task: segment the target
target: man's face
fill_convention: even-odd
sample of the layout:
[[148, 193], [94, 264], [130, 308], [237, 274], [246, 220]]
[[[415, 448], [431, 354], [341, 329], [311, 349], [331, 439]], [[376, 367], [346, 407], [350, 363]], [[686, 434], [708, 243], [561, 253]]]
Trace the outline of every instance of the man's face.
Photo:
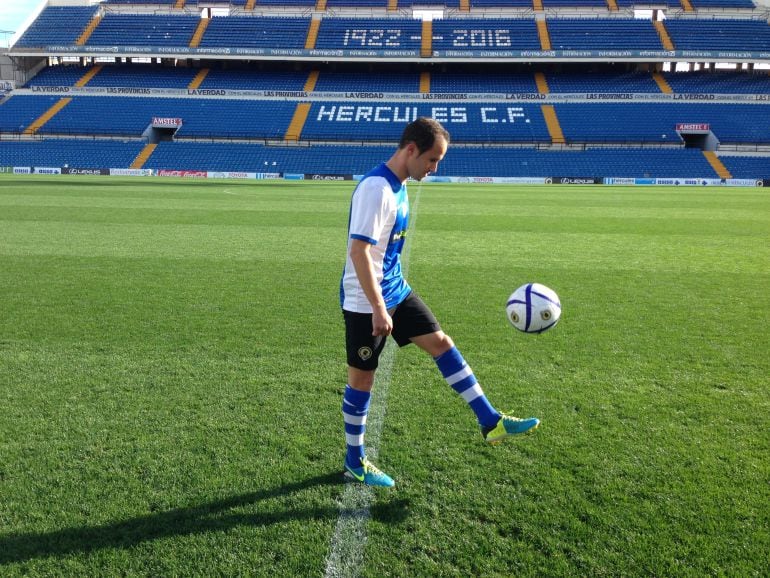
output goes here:
[[448, 143], [444, 137], [438, 136], [435, 141], [433, 147], [420, 154], [417, 146], [413, 143], [408, 144], [409, 155], [407, 161], [407, 166], [409, 177], [418, 181], [437, 170], [438, 165], [445, 155], [448, 147]]

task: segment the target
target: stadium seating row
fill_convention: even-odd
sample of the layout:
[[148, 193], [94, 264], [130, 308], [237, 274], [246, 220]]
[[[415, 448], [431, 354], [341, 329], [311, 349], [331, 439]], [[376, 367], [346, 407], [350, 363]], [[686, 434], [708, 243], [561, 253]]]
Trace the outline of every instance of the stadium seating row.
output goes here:
[[[661, 89], [650, 72], [611, 73], [544, 72], [544, 77], [550, 93], [660, 93]], [[662, 73], [662, 77], [675, 93], [730, 94], [770, 94], [770, 78], [767, 74], [732, 71]], [[171, 88], [182, 89], [188, 88], [201, 70], [196, 68], [162, 67], [147, 65], [108, 65], [100, 67], [86, 86], [99, 87]], [[428, 76], [428, 93], [538, 93], [534, 73], [489, 73], [482, 76], [472, 73], [433, 71]], [[205, 76], [197, 88], [206, 89], [301, 91], [305, 88], [310, 73], [291, 71], [261, 71], [232, 65], [226, 69], [205, 69]], [[312, 90], [319, 92], [367, 91], [401, 93], [420, 93], [420, 72], [404, 73], [392, 72], [374, 75], [349, 72], [321, 71]], [[49, 66], [28, 82], [29, 87], [54, 86], [74, 86], [92, 67], [70, 66]]]
[[[58, 103], [63, 107], [37, 130], [38, 134], [141, 136], [155, 117], [182, 118], [183, 124], [175, 134], [179, 138], [284, 139], [298, 106], [297, 102], [278, 100], [252, 100], [204, 98], [176, 98], [81, 96], [62, 100], [57, 96], [17, 95], [10, 97], [0, 108], [0, 132], [22, 133]], [[456, 142], [525, 143], [552, 143], [553, 133], [539, 104], [502, 102], [496, 103], [435, 103], [420, 101], [408, 102], [323, 101], [311, 103], [301, 134], [303, 140], [366, 142], [397, 141], [404, 124], [420, 116], [430, 116], [444, 122]], [[770, 143], [770, 126], [767, 106], [755, 104], [690, 103], [560, 103], [553, 106], [566, 142], [586, 143], [680, 143], [675, 127], [680, 123], [706, 124], [722, 143]]]
[[[548, 18], [546, 22], [551, 46], [555, 50], [663, 50], [662, 40], [651, 20], [624, 18]], [[467, 19], [457, 18], [434, 21], [432, 27], [432, 51], [481, 51], [542, 50], [542, 44], [534, 17], [512, 19]], [[419, 53], [422, 43], [422, 26], [420, 21], [406, 18], [335, 18], [322, 18], [314, 45], [315, 49], [368, 50], [405, 50]], [[200, 48], [238, 48], [305, 49], [311, 17], [275, 17], [229, 16], [211, 18], [198, 44]], [[111, 12], [106, 14], [84, 43], [87, 47], [109, 46], [189, 47], [200, 21], [199, 17], [185, 14], [171, 15], [140, 15]], [[664, 23], [675, 48], [681, 50], [735, 50], [770, 51], [770, 27], [765, 20], [737, 19], [702, 19], [670, 18]], [[13, 47], [42, 47], [59, 44], [74, 44], [81, 36], [93, 13], [84, 8], [48, 7]]]
[[[590, 149], [579, 151], [553, 151], [522, 148], [468, 147], [454, 147], [439, 167], [439, 175], [530, 177], [566, 176], [594, 177], [598, 176], [678, 178], [716, 176], [701, 151], [693, 149]], [[342, 146], [338, 145], [290, 146], [268, 146], [253, 144], [219, 143], [162, 142], [144, 166], [153, 169], [298, 173], [360, 174], [384, 159], [393, 150], [386, 146]], [[0, 166], [49, 166], [79, 168], [127, 168], [143, 148], [143, 143], [136, 141], [125, 142], [108, 140], [59, 139], [18, 142], [0, 141]], [[721, 160], [735, 178], [770, 177], [770, 156], [722, 156]]]

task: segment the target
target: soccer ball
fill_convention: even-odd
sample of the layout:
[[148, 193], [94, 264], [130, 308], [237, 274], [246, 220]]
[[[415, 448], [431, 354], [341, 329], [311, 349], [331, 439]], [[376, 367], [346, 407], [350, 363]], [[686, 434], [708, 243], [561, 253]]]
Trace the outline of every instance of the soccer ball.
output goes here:
[[508, 319], [515, 328], [526, 333], [542, 333], [557, 324], [561, 314], [561, 305], [558, 295], [551, 289], [541, 284], [535, 283], [529, 283], [520, 287], [513, 292], [507, 301], [506, 310]]

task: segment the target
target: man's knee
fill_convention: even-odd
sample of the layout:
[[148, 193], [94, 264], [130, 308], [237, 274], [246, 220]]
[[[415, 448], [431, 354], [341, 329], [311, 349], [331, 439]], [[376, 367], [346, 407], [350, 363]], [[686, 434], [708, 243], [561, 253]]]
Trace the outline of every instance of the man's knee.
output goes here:
[[432, 356], [437, 357], [454, 347], [454, 343], [452, 339], [442, 331], [439, 331], [431, 334], [419, 336], [412, 338], [413, 342]]
[[371, 391], [374, 383], [375, 375], [375, 370], [362, 370], [348, 365], [348, 385], [354, 389], [362, 391]]

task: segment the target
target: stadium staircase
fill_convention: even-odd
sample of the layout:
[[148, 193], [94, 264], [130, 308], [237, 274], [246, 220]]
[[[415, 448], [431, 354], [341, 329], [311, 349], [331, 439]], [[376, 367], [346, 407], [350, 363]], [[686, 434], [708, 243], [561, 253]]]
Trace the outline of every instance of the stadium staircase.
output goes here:
[[299, 103], [296, 108], [293, 116], [285, 135], [284, 140], [288, 142], [296, 142], [300, 140], [301, 134], [308, 117], [311, 107], [310, 103]]
[[685, 13], [686, 12], [694, 12], [693, 6], [692, 5], [689, 0], [680, 0], [681, 5]]
[[607, 0], [607, 2], [608, 10], [612, 12], [618, 11], [618, 6], [616, 0]]
[[540, 94], [549, 94], [550, 90], [546, 79], [544, 73], [540, 72], [535, 72], [535, 79], [536, 85]]
[[81, 46], [85, 45], [88, 40], [93, 32], [100, 23], [102, 18], [99, 14], [95, 14], [89, 23], [78, 38], [75, 43], [76, 45]]
[[431, 83], [430, 72], [426, 71], [422, 71], [420, 75], [420, 93], [425, 94], [430, 93], [430, 85]]
[[34, 135], [48, 122], [66, 106], [72, 101], [72, 98], [62, 98], [52, 106], [44, 113], [24, 130], [23, 134], [28, 135]]
[[199, 47], [200, 43], [207, 28], [210, 22], [210, 18], [201, 18], [201, 19], [190, 41], [189, 46], [191, 48], [195, 48]]
[[245, 9], [248, 10], [253, 10], [256, 4], [256, 0], [248, 0], [245, 5]]
[[542, 0], [533, 0], [533, 9], [537, 12], [543, 12], [543, 5]]
[[390, 12], [394, 12], [398, 10], [398, 0], [388, 0], [387, 10]]
[[421, 57], [426, 58], [430, 58], [432, 55], [432, 48], [433, 30], [432, 21], [424, 20], [422, 23], [421, 50]]
[[470, 12], [470, 0], [460, 0], [459, 4], [459, 8], [461, 12]]
[[703, 154], [715, 172], [720, 178], [727, 179], [732, 178], [731, 173], [717, 156], [715, 152], [711, 151], [703, 151]]
[[208, 68], [202, 68], [196, 75], [193, 79], [188, 86], [188, 89], [193, 90], [199, 88], [211, 70]]
[[76, 82], [74, 86], [80, 88], [84, 87], [103, 69], [103, 65], [96, 65], [91, 68]]
[[551, 140], [552, 144], [565, 144], [566, 141], [553, 105], [542, 105], [541, 109]]
[[317, 2], [315, 8], [316, 11], [325, 11], [326, 9], [327, 4], [327, 0], [317, 0]]
[[308, 28], [307, 35], [305, 43], [305, 50], [311, 50], [315, 48], [321, 23], [321, 20], [315, 18], [310, 20], [310, 24]]
[[312, 70], [309, 74], [307, 79], [302, 89], [306, 92], [313, 92], [317, 84], [320, 74], [319, 70]]
[[537, 18], [536, 22], [540, 44], [542, 50], [551, 50], [551, 41], [547, 25], [545, 19]]
[[663, 21], [654, 21], [654, 25], [657, 32], [660, 38], [662, 46], [666, 50], [671, 51], [675, 50], [673, 42], [667, 30]]
[[666, 79], [658, 72], [653, 72], [652, 76], [662, 93], [671, 94], [673, 93], [673, 90]]
[[133, 161], [130, 167], [132, 169], [141, 169], [156, 149], [157, 144], [151, 143], [146, 145]]

